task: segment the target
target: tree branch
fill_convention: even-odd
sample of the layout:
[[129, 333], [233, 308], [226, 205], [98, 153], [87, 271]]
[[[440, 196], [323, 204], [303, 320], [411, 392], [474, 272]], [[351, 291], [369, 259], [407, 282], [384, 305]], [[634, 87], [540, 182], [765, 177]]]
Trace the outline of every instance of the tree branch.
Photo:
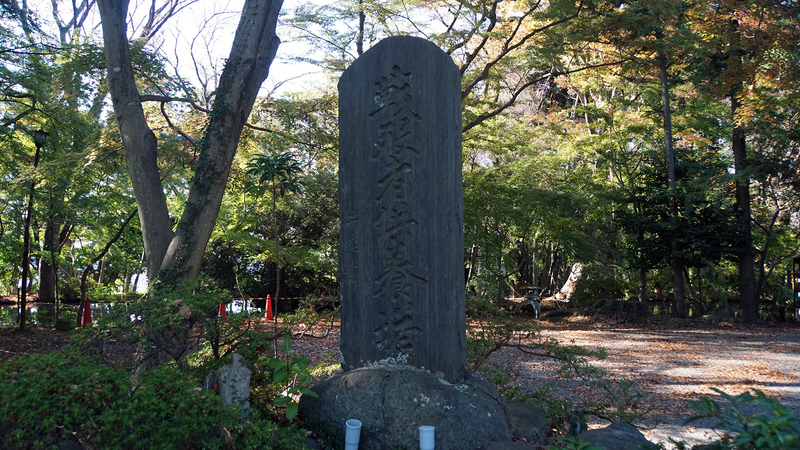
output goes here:
[[[551, 28], [569, 21], [579, 16], [583, 8], [584, 4], [582, 0], [575, 13], [571, 15], [550, 23], [544, 26], [531, 31], [521, 38], [518, 42], [511, 44], [524, 19], [532, 12], [530, 10], [520, 18], [516, 28], [512, 34], [504, 44], [504, 50], [498, 54], [495, 58], [486, 64], [479, 75], [462, 91], [462, 99], [466, 98], [479, 83], [487, 78], [491, 69], [501, 61], [510, 53], [522, 46], [529, 40], [536, 35]], [[466, 67], [462, 65], [462, 76], [466, 71]], [[485, 34], [484, 41], [481, 46], [485, 44], [486, 36]], [[471, 63], [470, 59], [467, 64]]]
[[559, 76], [567, 75], [589, 69], [617, 65], [630, 60], [628, 59], [586, 66], [580, 68], [564, 71], [558, 71], [554, 70], [547, 74], [537, 78], [528, 81], [517, 87], [512, 93], [511, 98], [494, 109], [478, 116], [463, 127], [462, 132], [466, 132], [488, 119], [498, 115], [506, 109], [514, 104], [519, 96], [524, 90], [533, 85], [550, 78], [554, 79]]

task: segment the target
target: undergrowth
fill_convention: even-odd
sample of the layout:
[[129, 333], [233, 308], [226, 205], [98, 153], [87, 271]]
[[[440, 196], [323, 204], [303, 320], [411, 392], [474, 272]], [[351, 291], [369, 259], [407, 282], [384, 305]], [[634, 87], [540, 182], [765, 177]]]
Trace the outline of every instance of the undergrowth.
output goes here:
[[[604, 360], [607, 352], [601, 347], [591, 349], [572, 344], [561, 344], [556, 339], [543, 336], [527, 322], [516, 320], [510, 312], [487, 301], [472, 297], [468, 303], [468, 309], [471, 313], [467, 342], [467, 360], [471, 370], [479, 373], [496, 385], [507, 401], [529, 403], [540, 409], [545, 416], [549, 418], [556, 434], [566, 435], [577, 421], [584, 421], [586, 416], [595, 416], [605, 420], [629, 423], [643, 419], [638, 407], [642, 394], [631, 379], [616, 379], [609, 373], [592, 364], [592, 360]], [[590, 388], [591, 394], [576, 401], [560, 400], [554, 381], [542, 383], [533, 390], [521, 387], [515, 382], [520, 375], [515, 365], [519, 358], [554, 361], [558, 366], [558, 375], [565, 380], [577, 379]], [[517, 354], [515, 359], [504, 362], [491, 356], [503, 348], [512, 350]]]

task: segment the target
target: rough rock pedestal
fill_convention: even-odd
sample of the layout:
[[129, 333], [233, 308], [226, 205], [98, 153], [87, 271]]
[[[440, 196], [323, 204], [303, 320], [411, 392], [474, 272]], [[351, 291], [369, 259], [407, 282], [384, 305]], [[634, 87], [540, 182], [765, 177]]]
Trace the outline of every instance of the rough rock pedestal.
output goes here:
[[306, 425], [318, 430], [336, 430], [333, 434], [343, 438], [345, 431], [345, 419], [356, 418], [362, 422], [360, 448], [374, 450], [391, 450], [399, 448], [415, 448], [419, 440], [418, 428], [422, 425], [435, 426], [435, 449], [440, 450], [479, 450], [494, 441], [511, 441], [506, 405], [501, 396], [491, 384], [478, 377], [467, 375], [462, 383], [452, 384], [428, 372], [401, 365], [380, 364], [373, 368], [357, 369], [319, 383], [312, 388], [320, 397], [301, 396], [300, 413]]

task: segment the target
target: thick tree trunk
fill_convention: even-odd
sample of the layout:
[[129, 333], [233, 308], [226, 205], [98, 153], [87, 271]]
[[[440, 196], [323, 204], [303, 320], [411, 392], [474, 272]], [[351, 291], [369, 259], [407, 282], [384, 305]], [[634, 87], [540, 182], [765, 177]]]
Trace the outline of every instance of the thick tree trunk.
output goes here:
[[[74, 229], [74, 223], [56, 223], [51, 220], [46, 225], [44, 249], [50, 255], [41, 257], [40, 271], [39, 300], [43, 302], [53, 302], [58, 303], [59, 290], [58, 279], [58, 270], [60, 267], [55, 257], [60, 254]], [[55, 314], [58, 316], [58, 307]]]
[[58, 239], [58, 231], [61, 225], [49, 220], [45, 227], [43, 249], [48, 255], [40, 257], [39, 272], [39, 281], [38, 298], [40, 302], [50, 303], [54, 303], [56, 299], [56, 285], [57, 281], [56, 270], [56, 266], [53, 262], [55, 253], [59, 252]]
[[[33, 204], [36, 185], [35, 179], [31, 184], [24, 228], [23, 245], [22, 266], [21, 295], [19, 305], [19, 331], [25, 331], [27, 316], [27, 304], [28, 282], [30, 267], [30, 233], [31, 217], [33, 213]], [[39, 164], [41, 152], [41, 144], [36, 143], [36, 147], [33, 168], [35, 172]]]
[[[671, 124], [671, 112], [669, 94], [669, 87], [665, 54], [661, 50], [658, 55], [658, 59], [661, 84], [664, 124], [666, 158], [668, 166], [668, 187], [670, 195], [670, 216], [677, 223], [678, 219], [676, 169]], [[675, 315], [679, 317], [686, 317], [685, 293], [683, 273], [683, 265], [680, 255], [680, 247], [676, 230], [670, 238], [670, 242], [672, 253], [671, 257], [673, 274]]]
[[[282, 0], [245, 0], [230, 54], [221, 75], [209, 122], [199, 150], [199, 157], [184, 210], [174, 234], [157, 163], [157, 141], [144, 115], [131, 64], [126, 22], [128, 0], [98, 0], [104, 39], [109, 88], [125, 151], [130, 175], [139, 212], [146, 257], [148, 278], [151, 283], [157, 278], [167, 286], [182, 287], [199, 273], [205, 249], [215, 224], [240, 136], [258, 92], [267, 75], [280, 42], [275, 33]], [[156, 332], [144, 319], [147, 341], [155, 349], [160, 362], [175, 360], [180, 364], [186, 353], [188, 333], [185, 326], [170, 326]], [[141, 346], [136, 360], [146, 365], [153, 353]]]
[[109, 87], [115, 114], [125, 150], [128, 169], [138, 208], [144, 246], [147, 257], [147, 274], [151, 281], [156, 278], [173, 235], [171, 221], [157, 163], [157, 140], [146, 120], [135, 81], [127, 36], [127, 0], [99, 0], [98, 4], [101, 17]]
[[738, 242], [740, 249], [738, 255], [740, 302], [741, 317], [747, 322], [756, 322], [759, 318], [759, 308], [755, 276], [755, 251], [753, 246], [752, 231], [750, 187], [750, 178], [746, 171], [747, 164], [746, 145], [744, 130], [736, 123], [735, 118], [741, 104], [738, 96], [742, 88], [741, 83], [733, 90], [731, 101], [731, 106], [734, 123], [732, 138], [732, 147], [734, 158], [734, 167], [736, 175], [736, 203], [739, 214], [738, 233]]
[[128, 0], [98, 0], [102, 24], [110, 93], [126, 153], [126, 157], [139, 212], [147, 262], [147, 273], [151, 281], [158, 277], [170, 284], [179, 286], [196, 277], [209, 238], [214, 227], [240, 136], [261, 85], [266, 78], [279, 43], [275, 32], [281, 0], [246, 0], [230, 54], [221, 76], [216, 98], [200, 151], [198, 163], [184, 210], [174, 234], [157, 164], [157, 141], [144, 116], [131, 65], [126, 23]]
[[161, 268], [178, 285], [196, 277], [200, 269], [200, 264], [216, 221], [233, 159], [237, 149], [240, 136], [262, 84], [267, 77], [270, 65], [277, 51], [280, 41], [275, 33], [282, 0], [246, 0], [230, 54], [222, 73], [206, 134], [187, 203], [165, 260]]

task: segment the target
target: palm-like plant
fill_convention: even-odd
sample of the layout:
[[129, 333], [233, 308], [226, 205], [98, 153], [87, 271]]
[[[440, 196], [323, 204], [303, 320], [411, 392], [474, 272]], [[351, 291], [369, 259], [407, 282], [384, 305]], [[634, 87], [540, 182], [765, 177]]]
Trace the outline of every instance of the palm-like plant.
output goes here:
[[279, 192], [289, 191], [295, 193], [299, 191], [303, 183], [300, 177], [303, 171], [301, 165], [289, 151], [275, 154], [263, 154], [254, 156], [247, 164], [247, 174], [254, 176], [257, 181], [251, 182], [248, 189], [262, 196], [268, 188], [272, 196], [272, 207], [276, 270], [276, 288], [274, 297], [276, 305], [280, 294], [280, 271], [277, 214], [277, 197]]

